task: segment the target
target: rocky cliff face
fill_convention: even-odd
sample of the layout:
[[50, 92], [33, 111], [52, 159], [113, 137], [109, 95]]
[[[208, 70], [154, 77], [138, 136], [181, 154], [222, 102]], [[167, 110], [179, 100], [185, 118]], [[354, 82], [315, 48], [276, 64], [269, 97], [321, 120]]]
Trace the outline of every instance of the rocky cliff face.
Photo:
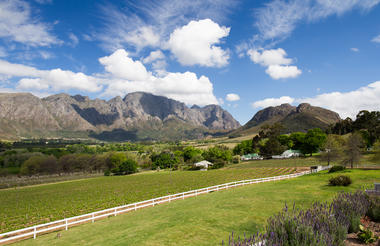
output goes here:
[[[231, 130], [241, 126], [229, 113], [217, 105], [209, 105], [205, 107], [188, 107], [183, 103], [164, 97], [141, 92], [127, 94], [124, 99], [116, 97], [108, 101], [97, 99], [92, 100], [87, 97], [79, 95], [71, 96], [63, 93], [40, 99], [28, 93], [20, 93], [12, 94], [6, 93], [0, 94], [0, 125], [3, 130], [11, 127], [18, 137], [38, 135], [42, 130], [47, 134], [55, 132], [91, 132], [97, 134], [104, 132], [127, 131], [137, 132], [147, 130], [151, 131], [172, 130], [183, 131], [178, 135], [187, 136], [183, 132], [194, 132], [194, 128], [199, 128], [206, 132], [208, 130]], [[160, 136], [155, 131], [153, 135]], [[170, 123], [170, 129], [166, 126]], [[0, 136], [4, 136], [0, 131]]]
[[335, 112], [319, 107], [313, 106], [307, 103], [303, 103], [296, 107], [289, 104], [283, 104], [279, 106], [273, 107], [269, 107], [259, 111], [254, 116], [247, 124], [242, 127], [242, 129], [246, 130], [251, 128], [258, 127], [265, 124], [272, 124], [278, 122], [282, 124], [285, 128], [285, 132], [303, 131], [307, 131], [308, 129], [317, 128], [325, 129], [331, 124], [335, 123], [340, 120], [339, 115]]

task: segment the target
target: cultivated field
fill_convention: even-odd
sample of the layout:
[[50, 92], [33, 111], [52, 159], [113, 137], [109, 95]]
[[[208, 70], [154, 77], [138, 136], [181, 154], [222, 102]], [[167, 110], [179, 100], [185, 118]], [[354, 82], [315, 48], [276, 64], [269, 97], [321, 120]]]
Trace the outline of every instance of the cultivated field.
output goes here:
[[314, 201], [329, 201], [340, 191], [354, 191], [360, 188], [372, 186], [374, 182], [380, 182], [380, 170], [349, 170], [344, 172], [353, 179], [353, 184], [348, 187], [332, 187], [327, 185], [328, 179], [339, 174], [328, 174], [324, 172], [316, 174], [303, 176], [296, 179], [258, 184], [213, 193], [145, 209], [96, 222], [72, 228], [67, 231], [60, 231], [60, 237], [53, 233], [21, 242], [20, 245], [147, 245], [151, 246], [160, 245], [220, 245], [223, 240], [228, 242], [228, 237], [232, 231], [241, 236], [245, 233], [252, 233], [264, 228], [267, 218], [282, 209], [285, 203], [292, 206], [294, 201], [296, 206], [307, 207]]
[[0, 231], [5, 232], [29, 226], [43, 223], [108, 208], [166, 195], [233, 181], [294, 173], [297, 169], [290, 167], [282, 167], [280, 168], [230, 168], [215, 170], [211, 170], [206, 172], [198, 171], [177, 171], [147, 172], [134, 175], [102, 177], [57, 183], [0, 190], [0, 219], [1, 223]]

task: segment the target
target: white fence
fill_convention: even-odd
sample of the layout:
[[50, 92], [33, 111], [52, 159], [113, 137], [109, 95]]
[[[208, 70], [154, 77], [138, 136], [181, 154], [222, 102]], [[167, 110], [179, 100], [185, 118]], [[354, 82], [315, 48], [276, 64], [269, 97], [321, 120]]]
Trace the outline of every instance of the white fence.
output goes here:
[[[65, 230], [73, 226], [91, 222], [111, 216], [116, 216], [119, 214], [137, 210], [142, 208], [154, 206], [163, 203], [170, 202], [175, 200], [182, 199], [221, 190], [232, 188], [239, 186], [272, 181], [287, 179], [296, 177], [311, 173], [311, 171], [306, 171], [298, 173], [286, 175], [262, 178], [237, 181], [189, 191], [165, 196], [139, 202], [116, 207], [81, 215], [34, 226], [0, 234], [0, 245], [6, 244], [33, 237], [35, 239], [39, 235], [54, 231]], [[327, 166], [322, 168], [323, 171], [331, 167]]]

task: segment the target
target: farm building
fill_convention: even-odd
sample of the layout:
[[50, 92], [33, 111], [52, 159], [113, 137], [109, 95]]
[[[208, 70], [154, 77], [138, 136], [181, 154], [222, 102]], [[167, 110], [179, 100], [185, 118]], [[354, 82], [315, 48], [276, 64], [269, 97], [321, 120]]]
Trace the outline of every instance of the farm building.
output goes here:
[[247, 160], [261, 160], [264, 158], [262, 157], [256, 153], [251, 153], [253, 154], [249, 154], [241, 156], [241, 159], [242, 161]]
[[208, 168], [209, 167], [213, 165], [214, 164], [206, 160], [204, 160], [199, 162], [198, 162], [194, 164], [196, 167], [201, 167], [202, 169], [200, 170], [207, 170]]
[[274, 159], [284, 159], [294, 157], [298, 157], [302, 155], [301, 151], [297, 150], [293, 150], [292, 149], [284, 151], [281, 155], [275, 155], [271, 157]]

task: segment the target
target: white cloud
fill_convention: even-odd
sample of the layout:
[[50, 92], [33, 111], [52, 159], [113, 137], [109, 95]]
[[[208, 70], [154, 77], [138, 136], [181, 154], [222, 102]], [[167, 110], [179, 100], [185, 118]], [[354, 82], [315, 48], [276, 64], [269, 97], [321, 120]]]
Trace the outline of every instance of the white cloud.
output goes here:
[[261, 53], [257, 50], [252, 49], [248, 50], [248, 54], [251, 60], [255, 63], [260, 64], [264, 66], [277, 65], [288, 65], [292, 63], [292, 59], [284, 57], [287, 55], [285, 51], [281, 48], [277, 48], [279, 49], [263, 50]]
[[190, 1], [174, 0], [144, 0], [146, 1], [128, 2], [121, 12], [120, 9], [109, 4], [102, 7], [101, 10], [104, 15], [104, 28], [97, 36], [103, 42], [103, 46], [109, 50], [113, 51], [121, 47], [135, 48], [137, 52], [145, 47], [159, 47], [169, 36], [172, 31], [177, 27], [185, 25], [191, 20], [198, 20], [208, 18], [218, 22], [226, 21], [226, 17], [239, 2], [235, 0], [194, 0]]
[[350, 48], [351, 51], [355, 52], [359, 52], [359, 49], [357, 48]]
[[278, 79], [295, 78], [302, 74], [302, 71], [295, 66], [274, 65], [273, 65], [270, 65], [266, 70], [265, 72], [272, 78], [277, 80]]
[[163, 54], [161, 50], [158, 50], [150, 52], [150, 54], [145, 58], [143, 60], [144, 63], [151, 63], [157, 60], [160, 60], [165, 59], [165, 55]]
[[277, 0], [273, 0], [261, 8], [255, 10], [255, 25], [258, 29], [261, 39], [266, 40], [281, 40], [286, 38], [289, 36], [299, 23], [303, 23], [306, 21], [313, 22], [334, 15], [340, 16], [351, 10], [356, 9], [363, 11], [368, 11], [380, 2], [380, 0], [334, 0], [336, 1], [328, 0], [293, 0], [287, 1]]
[[359, 111], [362, 110], [379, 111], [380, 99], [380, 81], [378, 81], [368, 85], [352, 91], [346, 92], [334, 92], [321, 94], [311, 98], [307, 98], [297, 99], [298, 102], [307, 102], [313, 105], [318, 106], [324, 107], [339, 113], [342, 118], [350, 117], [354, 118]]
[[194, 104], [200, 105], [215, 104], [219, 104], [213, 93], [213, 86], [209, 79], [205, 76], [201, 76], [198, 78], [196, 74], [191, 72], [178, 73], [164, 72], [161, 74], [155, 76], [150, 72], [148, 72], [140, 61], [135, 61], [128, 57], [128, 53], [123, 50], [118, 50], [109, 56], [100, 58], [99, 61], [104, 65], [107, 72], [110, 72], [105, 79], [108, 85], [107, 89], [101, 94], [104, 96], [114, 96], [118, 95], [123, 96], [128, 93], [132, 92], [141, 91], [149, 92], [158, 95], [164, 96], [181, 101], [189, 105]]
[[13, 41], [25, 44], [31, 46], [48, 46], [52, 44], [56, 44], [60, 42], [55, 36], [49, 33], [50, 29], [48, 25], [44, 23], [38, 21], [34, 18], [32, 18], [31, 13], [30, 7], [28, 3], [20, 0], [15, 0], [11, 1], [0, 1], [0, 38], [7, 38]]
[[336, 112], [343, 118], [349, 117], [354, 118], [360, 110], [379, 111], [380, 99], [380, 81], [378, 81], [368, 85], [349, 92], [335, 92], [320, 94], [314, 97], [304, 98], [293, 98], [288, 96], [284, 96], [279, 98], [269, 98], [252, 103], [253, 108], [264, 108], [270, 106], [274, 106], [279, 105], [283, 103], [309, 103], [314, 106], [318, 106], [329, 109]]
[[78, 37], [74, 34], [72, 33], [69, 34], [69, 38], [71, 41], [71, 46], [75, 47], [76, 46], [78, 45], [79, 41]]
[[19, 80], [17, 87], [18, 90], [46, 90], [48, 89], [54, 91], [76, 89], [84, 91], [93, 92], [99, 92], [102, 87], [97, 83], [99, 83], [97, 79], [91, 76], [88, 76], [82, 73], [75, 73], [71, 71], [63, 70], [59, 69], [45, 70], [39, 70], [33, 67], [23, 65], [19, 64], [10, 63], [6, 61], [0, 60], [0, 75], [8, 76], [8, 78], [17, 77], [24, 77]]
[[144, 65], [139, 61], [134, 61], [128, 57], [128, 53], [123, 49], [119, 49], [109, 56], [99, 58], [99, 62], [104, 66], [106, 71], [110, 73], [114, 76], [121, 79], [132, 80], [146, 80], [150, 76], [147, 71]]
[[373, 42], [380, 43], [380, 35], [379, 35], [375, 37], [371, 40]]
[[291, 97], [287, 96], [283, 96], [279, 98], [267, 98], [263, 100], [255, 101], [257, 102], [252, 103], [252, 107], [255, 108], [265, 108], [271, 106], [276, 106], [287, 103], [291, 104], [292, 103], [296, 100], [295, 99]]
[[278, 79], [295, 78], [299, 76], [303, 72], [296, 66], [290, 66], [291, 63], [293, 63], [293, 60], [289, 58], [286, 58], [286, 52], [281, 48], [276, 49], [264, 50], [263, 49], [259, 50], [250, 49], [247, 53], [250, 58], [254, 63], [262, 65], [267, 67], [266, 72], [270, 77], [274, 79]]
[[232, 93], [230, 93], [226, 95], [226, 100], [229, 101], [236, 101], [240, 100], [240, 96], [238, 94]]
[[229, 35], [230, 28], [221, 26], [209, 19], [202, 20], [189, 22], [188, 24], [180, 28], [177, 28], [170, 36], [167, 46], [176, 57], [179, 62], [183, 65], [196, 65], [196, 64], [209, 67], [221, 67], [228, 64], [229, 55], [227, 51], [223, 50], [221, 47], [214, 45], [221, 42], [221, 39]]

